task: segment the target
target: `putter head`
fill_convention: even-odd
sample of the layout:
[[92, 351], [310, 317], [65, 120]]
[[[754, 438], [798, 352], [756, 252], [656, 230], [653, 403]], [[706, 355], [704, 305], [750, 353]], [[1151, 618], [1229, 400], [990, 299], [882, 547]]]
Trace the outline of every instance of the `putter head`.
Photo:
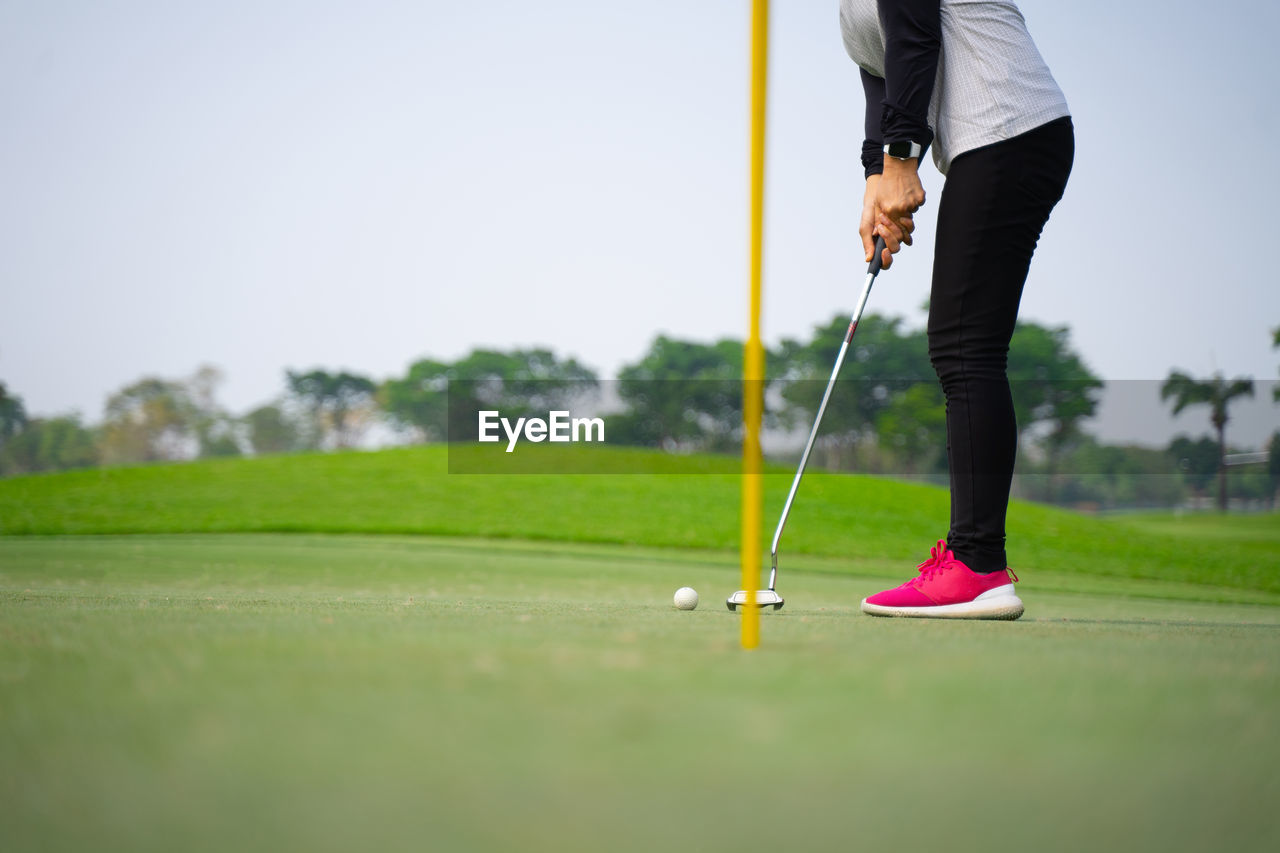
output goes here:
[[[756, 605], [762, 609], [772, 607], [775, 611], [782, 608], [785, 600], [773, 590], [758, 590], [756, 594]], [[728, 597], [726, 603], [729, 611], [736, 611], [738, 607], [746, 605], [747, 599], [747, 593], [743, 590], [739, 590]]]

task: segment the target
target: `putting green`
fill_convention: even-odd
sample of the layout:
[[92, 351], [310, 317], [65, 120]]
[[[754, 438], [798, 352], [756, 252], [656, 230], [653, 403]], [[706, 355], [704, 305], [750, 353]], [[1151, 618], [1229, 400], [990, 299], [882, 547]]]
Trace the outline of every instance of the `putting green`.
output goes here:
[[[871, 619], [856, 612], [860, 597], [902, 577], [909, 566], [805, 556], [783, 566], [784, 611], [763, 618], [763, 646], [748, 654], [736, 647], [737, 622], [721, 602], [737, 585], [736, 560], [727, 553], [402, 536], [228, 535], [0, 538], [0, 845], [7, 849], [290, 849], [589, 850], [850, 848], [883, 843], [898, 849], [1274, 849], [1280, 842], [1277, 710], [1280, 706], [1280, 608], [1267, 604], [1211, 604], [1189, 599], [1193, 589], [1163, 582], [1025, 574], [1027, 617], [1016, 623], [946, 623]], [[687, 583], [703, 597], [695, 612], [674, 611], [670, 594]]]

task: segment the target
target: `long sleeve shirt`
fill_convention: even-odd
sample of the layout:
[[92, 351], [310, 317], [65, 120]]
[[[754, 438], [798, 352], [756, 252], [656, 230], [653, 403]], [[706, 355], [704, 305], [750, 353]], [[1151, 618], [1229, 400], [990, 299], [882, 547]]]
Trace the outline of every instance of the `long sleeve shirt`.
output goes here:
[[1070, 113], [1065, 100], [1030, 36], [1020, 11], [1012, 0], [842, 0], [840, 18], [846, 50], [860, 67], [866, 102], [862, 161], [868, 175], [883, 171], [883, 144], [894, 142], [916, 142], [927, 148], [932, 142], [934, 161], [943, 174], [959, 153], [1006, 139]]
[[934, 87], [942, 41], [941, 18], [941, 0], [878, 0], [877, 8], [884, 38], [884, 76], [877, 77], [862, 69], [861, 75], [866, 101], [865, 137], [862, 162], [868, 175], [883, 171], [883, 144], [897, 142], [916, 142], [926, 149], [935, 135], [928, 124], [928, 110]]

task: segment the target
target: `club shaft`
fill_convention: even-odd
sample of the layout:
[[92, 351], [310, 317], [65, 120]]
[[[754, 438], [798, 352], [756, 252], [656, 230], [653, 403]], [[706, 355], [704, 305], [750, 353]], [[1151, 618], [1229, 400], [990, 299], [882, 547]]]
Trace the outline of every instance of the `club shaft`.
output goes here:
[[[878, 269], [869, 270], [847, 332], [840, 349], [818, 409], [813, 426], [811, 430], [777, 526], [771, 545], [771, 567], [769, 589], [774, 591], [776, 584], [778, 546], [796, 494], [817, 436], [824, 413], [851, 341], [855, 333], [867, 301]], [[881, 247], [877, 246], [877, 256]]]

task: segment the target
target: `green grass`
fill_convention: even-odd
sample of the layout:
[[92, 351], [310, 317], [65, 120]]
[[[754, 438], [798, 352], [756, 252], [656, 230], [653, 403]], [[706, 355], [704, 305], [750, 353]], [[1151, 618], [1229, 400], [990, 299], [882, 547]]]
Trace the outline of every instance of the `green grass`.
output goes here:
[[[1271, 850], [1280, 844], [1277, 709], [1280, 705], [1280, 608], [1182, 600], [1184, 585], [1046, 572], [1024, 585], [1029, 614], [1017, 623], [929, 623], [871, 619], [855, 613], [859, 597], [901, 577], [894, 561], [797, 556], [785, 579], [786, 609], [763, 617], [763, 646], [749, 655], [736, 648], [737, 623], [721, 601], [737, 584], [736, 562], [728, 552], [429, 537], [228, 534], [166, 536], [0, 537], [0, 848], [7, 850], [349, 850], [353, 849], [524, 850], [986, 849]], [[672, 611], [669, 596], [682, 583], [697, 587], [704, 600], [695, 612]]]
[[[96, 470], [0, 480], [0, 655], [0, 850], [562, 850], [995, 849], [1270, 850], [1279, 845], [1280, 739], [1274, 730], [1280, 699], [1280, 529], [1275, 516], [1090, 518], [1027, 503], [1010, 506], [1010, 552], [1029, 614], [1017, 623], [946, 623], [871, 619], [856, 612], [860, 597], [903, 579], [946, 525], [947, 494], [937, 488], [817, 472], [807, 477], [782, 550], [784, 610], [764, 617], [764, 646], [746, 655], [722, 598], [737, 587], [738, 481], [735, 475], [451, 475], [439, 447]], [[766, 478], [766, 519], [775, 519], [791, 474], [774, 468]], [[703, 594], [698, 611], [674, 612], [669, 596], [686, 583]], [[691, 460], [714, 472], [726, 459]]]
[[[426, 447], [363, 453], [288, 456], [84, 471], [0, 480], [0, 533], [13, 535], [226, 532], [304, 532], [417, 534], [604, 543], [726, 550], [738, 547], [738, 477], [728, 474], [672, 475], [449, 475], [443, 447]], [[1204, 595], [1219, 600], [1280, 601], [1280, 572], [1274, 571], [1280, 549], [1280, 517], [1163, 519], [1150, 517], [1096, 519], [1034, 504], [1014, 502], [1009, 515], [1010, 561], [1028, 579], [1047, 572], [1131, 579], [1160, 579], [1202, 586]], [[804, 554], [893, 561], [910, 568], [935, 539], [945, 534], [948, 510], [946, 490], [874, 478], [813, 472], [806, 477], [783, 547], [783, 559]], [[774, 468], [765, 478], [767, 535], [790, 485], [791, 471]], [[725, 461], [712, 458], [705, 463], [711, 470]], [[601, 451], [629, 457], [636, 451]]]

